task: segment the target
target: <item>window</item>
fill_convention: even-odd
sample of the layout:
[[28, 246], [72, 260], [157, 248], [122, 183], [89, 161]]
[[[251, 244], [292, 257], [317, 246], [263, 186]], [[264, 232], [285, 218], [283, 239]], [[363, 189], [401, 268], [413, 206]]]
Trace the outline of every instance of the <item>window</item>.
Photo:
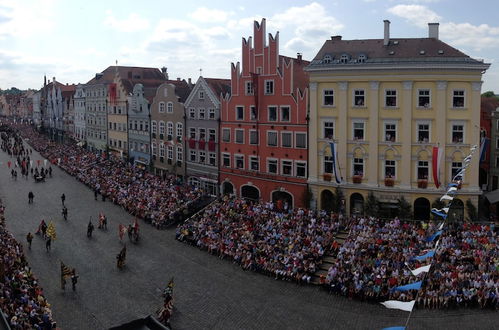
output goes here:
[[176, 136], [180, 138], [183, 136], [183, 124], [181, 123], [176, 123]]
[[496, 123], [496, 130], [498, 130], [499, 132], [499, 120], [497, 120]]
[[252, 105], [251, 107], [250, 105], [250, 120], [256, 120], [257, 118], [257, 114], [256, 107]]
[[167, 125], [167, 135], [171, 138], [173, 135], [173, 124], [172, 122], [168, 122]]
[[176, 157], [177, 161], [183, 161], [183, 147], [179, 145], [177, 147], [177, 155]]
[[199, 151], [199, 163], [204, 164], [206, 161], [206, 152], [204, 151]]
[[294, 134], [296, 134], [295, 145], [296, 148], [307, 148], [307, 135], [306, 133], [302, 133], [298, 132]]
[[243, 144], [244, 142], [244, 130], [242, 129], [235, 129], [235, 143]]
[[281, 141], [282, 147], [288, 148], [292, 148], [292, 132], [282, 132], [281, 135]]
[[226, 167], [230, 167], [230, 154], [224, 153], [222, 155], [223, 166]]
[[216, 129], [209, 129], [208, 132], [209, 135], [208, 138], [209, 141], [214, 141], [215, 143], [216, 139]]
[[168, 102], [167, 105], [167, 113], [173, 113], [173, 104], [172, 102]]
[[199, 91], [198, 95], [199, 99], [200, 100], [204, 100], [204, 91]]
[[274, 81], [272, 80], [266, 80], [265, 83], [265, 94], [267, 95], [274, 94]]
[[323, 105], [326, 106], [333, 106], [334, 104], [334, 90], [330, 89], [323, 91]]
[[277, 107], [275, 106], [269, 106], [268, 109], [268, 120], [272, 122], [273, 122], [277, 121]]
[[360, 54], [358, 58], [358, 63], [363, 63], [367, 60], [367, 56], [364, 54]]
[[456, 176], [460, 171], [462, 168], [462, 162], [452, 162], [451, 169], [451, 180], [457, 180], [455, 181], [462, 180], [463, 180], [462, 174], [456, 177]]
[[340, 63], [344, 64], [348, 63], [349, 59], [349, 55], [345, 54], [344, 54], [342, 55], [341, 55], [340, 59]]
[[429, 124], [427, 123], [422, 123], [418, 124], [418, 130], [417, 132], [418, 136], [418, 142], [428, 142], [430, 137]]
[[429, 172], [428, 161], [418, 161], [417, 170], [417, 179], [420, 180], [427, 180]]
[[385, 141], [390, 142], [395, 142], [396, 140], [396, 124], [394, 123], [385, 123]]
[[223, 128], [222, 131], [222, 136], [223, 142], [230, 142], [230, 128]]
[[258, 157], [254, 156], [249, 156], [250, 160], [249, 169], [253, 171], [259, 171], [259, 161]]
[[365, 91], [363, 90], [354, 90], [354, 106], [361, 107], [365, 106]]
[[305, 162], [301, 162], [297, 161], [296, 163], [295, 161], [296, 171], [296, 176], [299, 177], [306, 177], [307, 169], [307, 163]]
[[160, 102], [159, 105], [159, 113], [164, 113], [165, 111], [165, 104], [164, 102]]
[[173, 159], [173, 147], [172, 145], [168, 145], [167, 148], [167, 158], [169, 159]]
[[245, 83], [245, 87], [246, 95], [253, 95], [254, 93], [253, 82], [251, 81], [246, 81]]
[[253, 145], [257, 145], [258, 143], [258, 132], [255, 130], [250, 130], [249, 135], [250, 133], [250, 144]]
[[291, 116], [290, 111], [290, 107], [288, 106], [281, 106], [281, 121], [284, 122], [290, 122], [290, 118]]
[[273, 131], [268, 131], [267, 134], [267, 146], [277, 147], [277, 132]]
[[454, 108], [462, 108], [464, 107], [465, 95], [465, 91], [463, 90], [454, 90], [453, 93], [453, 98], [452, 103]]
[[162, 143], [161, 142], [159, 147], [160, 153], [160, 157], [163, 157], [164, 159], [165, 153], [165, 145]]
[[160, 121], [159, 124], [159, 134], [164, 135], [165, 133], [165, 123], [162, 121]]
[[324, 131], [324, 136], [322, 137], [329, 139], [333, 139], [334, 137], [334, 122], [324, 122], [324, 128], [323, 133]]
[[275, 159], [267, 159], [267, 172], [273, 174], [277, 174], [277, 160]]
[[396, 107], [397, 105], [397, 91], [395, 90], [386, 90], [385, 93], [385, 106], [388, 107]]
[[196, 139], [196, 128], [189, 128], [189, 137], [192, 139]]
[[333, 173], [333, 157], [331, 156], [324, 156], [324, 172], [327, 173]]
[[461, 124], [455, 124], [453, 125], [452, 126], [452, 143], [463, 143], [464, 137], [464, 126]]
[[331, 55], [327, 54], [328, 55], [325, 55], [323, 59], [323, 63], [327, 64], [331, 63], [332, 58]]
[[288, 160], [283, 160], [281, 161], [282, 169], [282, 175], [290, 176], [292, 175], [292, 171], [293, 165], [292, 161]]
[[235, 155], [235, 164], [237, 169], [244, 169], [244, 156], [242, 155]]
[[420, 89], [422, 90], [418, 90], [418, 107], [429, 108], [430, 106], [430, 90], [426, 89]]
[[209, 111], [209, 119], [215, 119], [215, 109], [211, 108], [207, 111]]
[[205, 119], [205, 110], [204, 108], [200, 108], [199, 111], [199, 119]]
[[236, 120], [244, 120], [244, 107], [242, 106], [236, 106]]
[[354, 122], [353, 125], [353, 136], [354, 140], [364, 140], [364, 122]]
[[192, 162], [196, 162], [197, 156], [197, 151], [195, 150], [190, 150], [190, 155], [189, 160]]
[[364, 170], [364, 162], [363, 158], [354, 158], [353, 161], [353, 174], [363, 176]]
[[216, 153], [210, 152], [209, 155], [209, 164], [212, 166], [216, 166]]
[[196, 109], [194, 108], [190, 108], [189, 111], [189, 118], [191, 119], [195, 119], [196, 117]]
[[394, 178], [396, 175], [396, 165], [395, 160], [385, 160], [385, 178]]

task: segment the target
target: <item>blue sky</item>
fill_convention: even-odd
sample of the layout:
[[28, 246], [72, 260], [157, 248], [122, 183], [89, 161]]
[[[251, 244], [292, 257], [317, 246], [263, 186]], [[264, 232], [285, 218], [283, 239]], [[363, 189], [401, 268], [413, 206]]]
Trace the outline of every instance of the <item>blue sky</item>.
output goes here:
[[166, 66], [172, 79], [177, 77], [197, 79], [201, 70], [204, 77], [230, 78], [230, 63], [241, 60], [241, 38], [251, 36], [253, 32], [253, 20], [267, 19], [267, 32], [274, 34], [279, 31], [281, 54], [291, 56], [301, 51], [305, 59], [312, 59], [325, 41], [332, 35], [342, 35], [344, 39], [383, 38], [383, 19], [391, 20], [391, 37], [428, 37], [427, 22], [440, 22], [440, 39], [473, 57], [493, 64], [484, 77], [483, 91], [492, 90], [499, 94], [499, 21], [497, 15], [499, 4], [493, 0], [463, 1], [459, 0], [383, 0], [291, 1], [183, 1], [113, 1], [92, 0], [80, 1], [46, 0], [42, 1], [18, 0], [0, 0], [0, 88], [5, 89], [14, 86], [22, 89], [42, 87], [44, 73], [64, 83], [83, 83], [117, 61], [119, 65], [158, 67]]

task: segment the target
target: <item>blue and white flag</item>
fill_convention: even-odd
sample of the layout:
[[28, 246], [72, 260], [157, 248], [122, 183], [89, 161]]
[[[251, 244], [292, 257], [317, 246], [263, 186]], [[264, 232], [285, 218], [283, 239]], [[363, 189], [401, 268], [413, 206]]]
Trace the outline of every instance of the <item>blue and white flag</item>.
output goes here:
[[414, 306], [415, 302], [415, 300], [413, 300], [409, 302], [403, 302], [395, 300], [387, 300], [389, 301], [381, 302], [381, 304], [390, 309], [399, 309], [405, 311], [411, 312]]
[[434, 208], [431, 211], [432, 213], [441, 217], [445, 219], [447, 218], [447, 213], [449, 208], [438, 209]]
[[418, 281], [413, 283], [401, 286], [396, 287], [391, 290], [394, 291], [403, 291], [414, 290], [418, 290], [420, 289], [422, 285], [422, 281]]
[[490, 142], [490, 139], [485, 137], [483, 137], [480, 149], [480, 156], [479, 158], [480, 162], [484, 162], [486, 157], [486, 153], [488, 146]]
[[426, 242], [432, 242], [434, 239], [442, 234], [442, 231], [440, 231], [442, 230], [438, 231], [426, 239]]
[[331, 152], [333, 160], [333, 173], [334, 171], [335, 179], [337, 184], [341, 183], [341, 178], [340, 174], [339, 169], [337, 158], [337, 147], [336, 143], [332, 142], [330, 144]]
[[429, 251], [423, 255], [422, 256], [418, 256], [413, 258], [415, 260], [421, 261], [426, 259], [429, 258], [433, 257], [435, 253], [435, 251], [431, 250]]
[[440, 199], [440, 201], [443, 201], [447, 200], [452, 201], [453, 199], [453, 197], [448, 195], [449, 194], [447, 194], [443, 195]]

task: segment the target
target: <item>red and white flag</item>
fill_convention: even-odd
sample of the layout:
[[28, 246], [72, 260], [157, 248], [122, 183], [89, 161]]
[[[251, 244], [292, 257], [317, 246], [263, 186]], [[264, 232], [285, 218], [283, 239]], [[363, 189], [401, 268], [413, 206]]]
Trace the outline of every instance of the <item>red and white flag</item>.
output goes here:
[[437, 147], [433, 147], [432, 161], [433, 177], [434, 182], [437, 189], [439, 188], [440, 184], [440, 166], [441, 160], [443, 153], [443, 148], [442, 148], [438, 146]]

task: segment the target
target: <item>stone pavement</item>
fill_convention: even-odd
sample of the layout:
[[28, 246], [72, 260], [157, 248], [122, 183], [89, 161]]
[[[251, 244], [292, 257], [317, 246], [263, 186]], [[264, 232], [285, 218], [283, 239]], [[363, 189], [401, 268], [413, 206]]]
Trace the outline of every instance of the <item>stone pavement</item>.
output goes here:
[[[257, 273], [244, 271], [227, 260], [222, 260], [192, 246], [176, 241], [174, 230], [159, 231], [140, 221], [141, 239], [138, 244], [129, 243], [127, 236], [127, 265], [123, 271], [117, 270], [115, 255], [123, 248], [118, 236], [118, 223], [130, 224], [134, 219], [121, 208], [109, 202], [95, 201], [91, 190], [55, 166], [53, 176], [44, 183], [34, 183], [32, 178], [12, 180], [7, 165], [8, 155], [0, 151], [0, 195], [6, 207], [7, 227], [26, 246], [25, 237], [28, 231], [34, 232], [42, 218], [54, 221], [58, 237], [52, 244], [52, 251], [47, 253], [42, 239], [35, 235], [32, 250], [25, 249], [29, 263], [45, 291], [45, 295], [52, 306], [54, 317], [61, 329], [105, 329], [155, 312], [162, 304], [161, 293], [171, 277], [175, 277], [175, 308], [171, 323], [174, 329], [379, 329], [389, 326], [405, 325], [407, 312], [386, 309], [380, 305], [359, 302], [332, 295], [314, 286], [303, 286], [276, 280]], [[415, 310], [409, 324], [409, 329], [493, 329], [499, 322], [499, 312], [478, 310], [440, 311]], [[76, 292], [72, 292], [69, 282], [65, 292], [60, 289], [60, 260], [70, 267], [75, 267], [80, 276]], [[108, 231], [97, 230], [97, 217], [101, 210], [108, 216]], [[67, 222], [62, 219], [60, 197], [63, 192], [66, 196], [69, 218]], [[92, 239], [86, 238], [86, 227], [91, 216], [96, 228]], [[28, 205], [27, 198], [30, 189], [35, 194], [34, 204]], [[33, 159], [43, 159], [37, 154], [33, 153]]]

